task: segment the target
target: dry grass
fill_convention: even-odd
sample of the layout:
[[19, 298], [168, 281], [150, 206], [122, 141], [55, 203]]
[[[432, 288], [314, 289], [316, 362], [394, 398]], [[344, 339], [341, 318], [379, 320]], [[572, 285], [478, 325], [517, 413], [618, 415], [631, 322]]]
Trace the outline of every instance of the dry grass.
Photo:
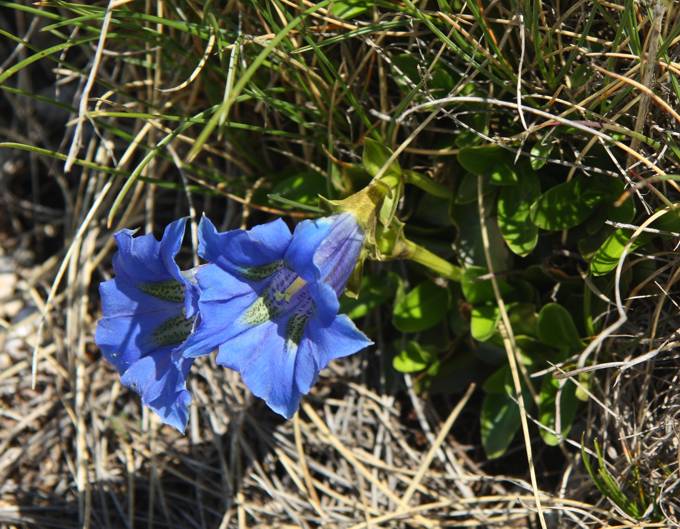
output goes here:
[[[7, 527], [183, 527], [526, 527], [537, 521], [531, 485], [519, 477], [488, 472], [477, 448], [469, 443], [469, 425], [475, 422], [474, 412], [458, 416], [462, 406], [468, 405], [469, 391], [448, 418], [438, 416], [435, 407], [409, 391], [407, 400], [379, 390], [366, 376], [368, 364], [379, 360], [373, 352], [334, 365], [323, 377], [295, 419], [285, 423], [253, 399], [234, 374], [201, 360], [191, 383], [195, 400], [187, 436], [183, 437], [142, 411], [137, 398], [119, 386], [115, 372], [99, 359], [89, 331], [83, 331], [79, 357], [68, 347], [67, 296], [59, 296], [41, 350], [36, 388], [31, 390], [30, 359], [50, 271], [41, 271], [21, 249], [20, 239], [6, 240], [2, 257], [3, 305], [0, 357], [3, 428], [0, 434], [1, 522]], [[672, 521], [677, 483], [677, 443], [673, 419], [678, 413], [678, 393], [660, 380], [659, 391], [649, 389], [656, 402], [648, 403], [640, 392], [640, 378], [655, 373], [648, 368], [628, 371], [607, 399], [608, 414], [591, 406], [591, 424], [606, 423], [596, 433], [613, 432], [612, 446], [621, 442], [635, 458], [617, 458], [617, 471], [625, 475], [634, 463], [640, 473], [663, 488], [662, 506]], [[598, 527], [614, 522], [626, 527], [635, 525], [605, 502], [589, 503], [593, 485], [571, 464], [552, 480], [560, 486], [541, 491], [541, 503], [550, 527]], [[93, 318], [85, 313], [81, 328], [93, 329]], [[667, 371], [673, 358], [665, 360], [659, 369]], [[631, 443], [624, 442], [620, 434], [630, 435]], [[452, 426], [457, 435], [447, 435]]]
[[[264, 170], [291, 162], [330, 175], [331, 160], [355, 161], [366, 129], [380, 130], [401, 155], [402, 166], [421, 168], [442, 184], [451, 185], [446, 159], [457, 152], [456, 145], [433, 145], [434, 139], [469, 128], [468, 118], [484, 101], [491, 117], [485, 139], [527, 153], [530, 138], [552, 137], [557, 144], [550, 161], [569, 172], [603, 172], [635, 183], [635, 198], [647, 220], [657, 207], [677, 201], [677, 184], [662, 177], [678, 173], [675, 75], [680, 71], [674, 30], [680, 18], [674, 3], [656, 20], [641, 8], [635, 13], [643, 52], [633, 55], [613, 24], [622, 12], [623, 3], [595, 2], [609, 18], [588, 23], [593, 3], [580, 1], [541, 13], [529, 29], [498, 1], [480, 19], [470, 14], [427, 13], [446, 23], [446, 39], [454, 33], [480, 64], [450, 52], [445, 39], [433, 38], [419, 8], [377, 17], [377, 28], [357, 37], [346, 34], [366, 26], [339, 20], [323, 9], [308, 21], [307, 33], [291, 32], [289, 45], [303, 51], [274, 50], [266, 67], [271, 87], [283, 86], [290, 94], [248, 92], [251, 100], [234, 105], [232, 119], [250, 133], [204, 143], [197, 164], [184, 163], [201, 130], [176, 129], [178, 118], [195, 117], [212, 104], [232, 102], [237, 50], [266, 47], [285, 17], [251, 8], [239, 21], [243, 47], [215, 43], [212, 21], [195, 2], [186, 3], [210, 34], [203, 37], [143, 21], [150, 35], [188, 50], [186, 64], [172, 64], [153, 40], [131, 52], [115, 36], [86, 43], [68, 62], [22, 68], [4, 95], [3, 108], [11, 109], [0, 130], [4, 140], [61, 152], [58, 160], [43, 153], [0, 150], [0, 519], [2, 527], [69, 528], [384, 527], [537, 527], [537, 495], [547, 527], [661, 527], [680, 524], [680, 450], [677, 333], [680, 323], [676, 285], [680, 272], [676, 248], [650, 255], [632, 255], [620, 264], [622, 273], [631, 261], [650, 258], [662, 263], [657, 273], [629, 289], [628, 299], [607, 299], [600, 317], [605, 326], [621, 321], [615, 332], [594, 337], [588, 359], [591, 398], [570, 438], [557, 449], [546, 449], [537, 437], [536, 417], [528, 416], [538, 486], [531, 485], [524, 448], [519, 443], [503, 461], [489, 464], [478, 445], [479, 395], [462, 389], [452, 396], [424, 399], [385, 366], [389, 337], [380, 309], [367, 318], [379, 348], [332, 364], [293, 421], [282, 422], [251, 396], [236, 375], [200, 359], [192, 374], [193, 409], [187, 436], [182, 437], [144, 412], [95, 349], [92, 333], [100, 312], [95, 285], [110, 275], [111, 232], [126, 225], [155, 229], [172, 217], [206, 210], [218, 213], [223, 227], [254, 223], [264, 214], [307, 215], [256, 201]], [[654, 497], [662, 522], [637, 522], [602, 495], [581, 467], [581, 449], [592, 450], [594, 440], [602, 442], [609, 469], [632, 497]], [[390, 79], [411, 82], [389, 62], [405, 51], [434, 62], [420, 66], [422, 79], [440, 58], [461, 74], [449, 99], [422, 82], [403, 100]], [[1, 72], [38, 50], [55, 43], [38, 30], [45, 22], [5, 6], [4, 19], [24, 42], [3, 42], [8, 56]], [[550, 87], [538, 65], [535, 34], [553, 38], [545, 54], [572, 73]], [[320, 50], [304, 50], [309, 38], [342, 37], [334, 54], [338, 71], [326, 75]], [[668, 56], [654, 64], [646, 59], [659, 36], [670, 39]], [[138, 12], [171, 17], [167, 2], [147, 2]], [[26, 95], [42, 94], [73, 106], [67, 110], [28, 100]], [[523, 64], [511, 90], [492, 77]], [[130, 187], [109, 229], [106, 218], [126, 181]], [[82, 127], [82, 146], [65, 134], [67, 122]], [[144, 162], [153, 146], [170, 138], [165, 152]], [[612, 165], [594, 162], [589, 153], [602, 147]], [[559, 122], [571, 124], [580, 135], [554, 133]], [[476, 83], [475, 96], [459, 96], [468, 83]], [[102, 82], [88, 102], [89, 80]], [[131, 122], [109, 112], [140, 113]], [[579, 63], [589, 78], [577, 85]], [[102, 10], [92, 18], [100, 28], [105, 17]], [[225, 15], [233, 15], [235, 2], [226, 2]], [[203, 95], [216, 85], [220, 94]]]

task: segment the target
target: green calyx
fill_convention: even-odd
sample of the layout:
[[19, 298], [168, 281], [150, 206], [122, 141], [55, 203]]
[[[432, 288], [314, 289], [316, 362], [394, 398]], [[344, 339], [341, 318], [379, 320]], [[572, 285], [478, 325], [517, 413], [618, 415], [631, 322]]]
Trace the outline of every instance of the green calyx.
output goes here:
[[363, 169], [374, 178], [366, 187], [342, 200], [330, 200], [320, 196], [320, 206], [330, 214], [351, 213], [364, 232], [365, 239], [363, 249], [347, 286], [346, 294], [352, 297], [356, 297], [361, 278], [365, 258], [381, 261], [397, 259], [409, 259], [429, 268], [439, 275], [451, 280], [458, 281], [460, 277], [460, 268], [422, 247], [407, 239], [404, 233], [404, 224], [396, 215], [399, 202], [402, 196], [405, 182], [414, 185], [439, 196], [448, 196], [450, 191], [413, 171], [403, 170], [389, 148], [374, 139], [366, 138], [362, 160]]

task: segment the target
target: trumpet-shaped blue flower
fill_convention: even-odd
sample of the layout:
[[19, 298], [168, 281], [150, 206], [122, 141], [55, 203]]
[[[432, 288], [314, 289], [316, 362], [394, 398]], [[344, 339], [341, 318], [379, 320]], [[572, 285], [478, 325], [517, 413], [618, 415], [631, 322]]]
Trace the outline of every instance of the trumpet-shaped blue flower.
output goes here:
[[198, 270], [200, 324], [185, 345], [185, 355], [197, 356], [218, 346], [217, 364], [237, 370], [253, 393], [266, 401], [270, 408], [289, 419], [296, 411], [302, 395], [308, 393], [319, 373], [333, 359], [353, 354], [373, 343], [344, 315], [338, 315], [339, 297], [356, 263], [363, 244], [363, 232], [351, 214], [344, 214], [299, 223], [292, 235], [281, 219], [249, 230], [233, 230], [219, 234], [208, 218], [203, 218], [199, 227], [199, 254], [211, 263]]
[[180, 219], [168, 225], [160, 242], [151, 234], [135, 237], [132, 230], [122, 230], [114, 235], [119, 249], [113, 260], [115, 278], [101, 283], [100, 288], [103, 315], [97, 326], [95, 340], [106, 359], [114, 365], [120, 373], [122, 383], [140, 394], [144, 404], [150, 408], [166, 423], [183, 432], [186, 426], [191, 395], [186, 388], [186, 377], [194, 359], [183, 356], [182, 344], [192, 331], [197, 315], [198, 288], [180, 271], [174, 259], [180, 248], [185, 230], [185, 219]]

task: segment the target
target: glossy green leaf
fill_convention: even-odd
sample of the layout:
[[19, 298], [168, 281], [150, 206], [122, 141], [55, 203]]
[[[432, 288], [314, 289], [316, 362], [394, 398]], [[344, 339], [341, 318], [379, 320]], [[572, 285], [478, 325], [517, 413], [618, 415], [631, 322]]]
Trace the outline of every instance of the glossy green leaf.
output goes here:
[[392, 321], [395, 327], [403, 332], [419, 332], [432, 327], [444, 318], [447, 312], [449, 295], [447, 290], [438, 286], [431, 281], [421, 283], [404, 295], [394, 306]]
[[361, 280], [357, 298], [353, 299], [346, 296], [342, 296], [340, 312], [344, 313], [352, 319], [358, 319], [363, 317], [371, 311], [393, 299], [397, 287], [401, 279], [397, 274], [390, 272], [390, 273], [378, 275], [371, 275], [365, 274]]
[[530, 218], [535, 225], [543, 230], [552, 231], [572, 228], [584, 222], [593, 212], [593, 207], [600, 203], [607, 198], [607, 190], [597, 185], [596, 179], [590, 182], [575, 177], [573, 180], [554, 186], [539, 197], [531, 207]]
[[520, 427], [520, 414], [517, 404], [508, 395], [500, 394], [487, 394], [484, 398], [480, 415], [481, 427], [481, 441], [488, 459], [500, 458], [506, 451]]
[[505, 241], [511, 251], [520, 256], [526, 256], [534, 249], [538, 241], [538, 227], [529, 220], [531, 207], [540, 194], [540, 183], [537, 175], [532, 171], [528, 170], [521, 173], [520, 185], [503, 187], [500, 191], [497, 202], [498, 226]]
[[629, 223], [633, 221], [636, 212], [635, 201], [631, 199], [626, 200], [619, 204], [617, 202], [625, 190], [625, 183], [622, 179], [609, 178], [605, 178], [596, 179], [599, 183], [596, 188], [601, 189], [606, 196], [600, 205], [596, 207], [593, 213], [586, 223], [586, 229], [589, 234], [595, 234], [603, 232], [607, 232], [605, 237], [613, 230], [610, 226], [606, 225], [606, 221]]
[[327, 190], [326, 185], [326, 179], [321, 175], [313, 171], [305, 171], [286, 178], [277, 183], [272, 189], [272, 193], [280, 196], [291, 201], [298, 202], [304, 204], [317, 204], [319, 194], [325, 194]]
[[[394, 72], [393, 77], [396, 83], [404, 89], [410, 90], [423, 81], [423, 76], [428, 70], [428, 64], [422, 67], [422, 61], [420, 61], [412, 54], [398, 54], [391, 57], [391, 62]], [[429, 78], [424, 81], [427, 88], [435, 92], [449, 92], [454, 86], [454, 80], [450, 73], [439, 62], [430, 71]]]
[[454, 204], [460, 204], [458, 205], [476, 203], [478, 195], [477, 175], [470, 173], [465, 173], [459, 183], [456, 192], [454, 200]]
[[402, 373], [411, 373], [421, 371], [427, 368], [433, 361], [436, 357], [436, 352], [431, 348], [422, 346], [417, 342], [412, 340], [408, 341], [404, 349], [400, 351], [398, 355], [393, 358], [393, 365], [394, 369]]
[[450, 356], [439, 365], [438, 371], [429, 382], [428, 390], [430, 394], [450, 394], [461, 393], [472, 382], [479, 380], [485, 373], [484, 366], [473, 352], [469, 350], [461, 350]]
[[[453, 206], [452, 211], [452, 218], [458, 230], [454, 248], [460, 261], [467, 265], [487, 266], [482, 235], [478, 204], [472, 204]], [[513, 257], [503, 239], [495, 217], [488, 215], [494, 208], [494, 195], [485, 196], [485, 208], [487, 215], [485, 221], [489, 243], [489, 250], [493, 268], [497, 272], [501, 272], [511, 268]], [[486, 186], [486, 188], [497, 189], [493, 186]]]
[[666, 232], [676, 233], [680, 233], [680, 208], [670, 210], [653, 222], [651, 226], [652, 228]]
[[581, 350], [583, 346], [577, 329], [570, 313], [562, 306], [556, 303], [549, 303], [543, 306], [538, 316], [538, 338], [545, 344], [555, 348], [565, 353], [574, 352]]
[[482, 306], [478, 307], [474, 307], [471, 312], [470, 330], [472, 337], [476, 340], [483, 342], [488, 340], [495, 334], [500, 316], [498, 308], [494, 306]]
[[[392, 154], [392, 152], [386, 145], [371, 138], [366, 137], [364, 144], [364, 148], [362, 158], [363, 166], [371, 176], [377, 175], [387, 162]], [[384, 176], [391, 175], [399, 176], [402, 172], [398, 160], [393, 160], [383, 174]]]
[[[576, 385], [569, 380], [559, 381], [549, 374], [544, 377], [539, 397], [539, 422], [551, 430], [551, 431], [540, 429], [540, 433], [545, 443], [551, 446], [557, 446], [562, 439], [551, 432], [557, 430], [558, 405], [556, 405], [558, 392], [560, 393], [559, 410], [559, 421], [561, 437], [565, 438], [568, 434], [572, 426], [578, 406], [578, 400], [576, 397]], [[562, 384], [562, 388], [560, 392], [560, 384]]]
[[[461, 279], [461, 287], [463, 295], [468, 302], [474, 305], [482, 304], [490, 301], [494, 301], [495, 297], [492, 284], [490, 279], [479, 279], [480, 277], [488, 275], [488, 271], [484, 268], [479, 266], [469, 266], [464, 269]], [[498, 278], [497, 281], [502, 295], [506, 295], [514, 290], [504, 279]]]
[[537, 335], [538, 318], [535, 309], [535, 305], [532, 303], [520, 302], [522, 303], [511, 303], [507, 305], [509, 320], [515, 335], [525, 335], [529, 337], [532, 337]]
[[461, 286], [464, 297], [470, 304], [478, 304], [494, 300], [495, 298], [491, 281], [488, 279], [478, 279], [482, 276], [487, 274], [488, 272], [485, 268], [476, 266], [470, 266], [465, 268], [461, 280]]
[[[616, 229], [605, 241], [594, 254], [590, 263], [590, 271], [593, 275], [598, 276], [604, 275], [609, 273], [615, 269], [626, 246], [630, 240], [630, 230]], [[629, 249], [629, 253], [639, 247], [645, 242], [644, 238], [638, 237]]]
[[469, 172], [475, 175], [481, 175], [489, 178], [490, 183], [502, 186], [518, 184], [519, 179], [517, 169], [514, 163], [512, 153], [501, 147], [497, 146], [481, 146], [479, 147], [468, 147], [461, 149], [458, 155], [458, 160], [462, 167]]
[[552, 151], [554, 144], [547, 141], [541, 141], [536, 143], [530, 150], [530, 162], [531, 166], [534, 170], [538, 170], [545, 166]]
[[585, 372], [587, 373], [580, 373], [578, 376], [578, 384], [575, 391], [575, 397], [580, 401], [584, 402], [588, 402], [590, 398], [589, 392], [591, 391], [592, 381], [592, 373]]
[[[510, 445], [520, 427], [520, 416], [519, 407], [516, 400], [510, 395], [514, 395], [511, 374], [508, 366], [503, 366], [488, 378], [484, 385], [485, 394], [480, 415], [481, 439], [486, 455], [490, 460], [502, 456]], [[527, 389], [522, 387], [523, 396], [526, 403], [530, 403], [530, 395]]]

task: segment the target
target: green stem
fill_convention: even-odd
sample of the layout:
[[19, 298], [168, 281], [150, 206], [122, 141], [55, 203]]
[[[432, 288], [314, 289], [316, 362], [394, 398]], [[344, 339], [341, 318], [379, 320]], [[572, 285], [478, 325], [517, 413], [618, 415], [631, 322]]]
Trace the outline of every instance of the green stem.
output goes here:
[[404, 241], [406, 248], [404, 258], [414, 261], [436, 272], [440, 275], [448, 279], [455, 281], [460, 281], [462, 275], [462, 271], [460, 267], [454, 265], [423, 247], [411, 241]]
[[439, 198], [449, 199], [451, 197], [452, 193], [451, 189], [435, 181], [416, 171], [406, 170], [404, 172], [405, 182], [416, 186], [429, 194]]

